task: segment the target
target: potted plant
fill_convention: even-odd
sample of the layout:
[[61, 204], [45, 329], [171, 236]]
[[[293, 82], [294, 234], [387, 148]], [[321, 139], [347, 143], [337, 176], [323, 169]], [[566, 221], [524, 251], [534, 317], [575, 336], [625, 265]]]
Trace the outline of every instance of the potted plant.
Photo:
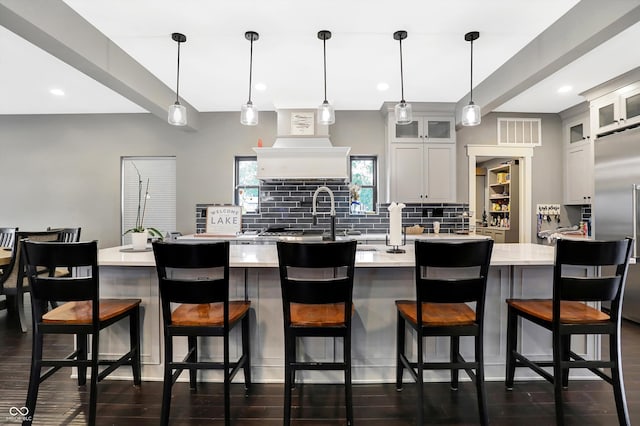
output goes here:
[[149, 236], [156, 237], [162, 239], [162, 233], [156, 228], [144, 226], [144, 219], [146, 208], [146, 201], [150, 198], [149, 189], [149, 179], [147, 179], [144, 195], [144, 202], [143, 199], [143, 183], [141, 175], [137, 167], [132, 163], [138, 175], [138, 202], [135, 226], [125, 231], [123, 235], [131, 233], [131, 235], [133, 250], [145, 250], [147, 242]]

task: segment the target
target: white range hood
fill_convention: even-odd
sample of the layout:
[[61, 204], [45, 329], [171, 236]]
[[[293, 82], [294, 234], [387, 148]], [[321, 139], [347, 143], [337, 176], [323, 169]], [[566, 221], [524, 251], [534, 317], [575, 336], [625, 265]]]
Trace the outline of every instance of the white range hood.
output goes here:
[[[257, 155], [258, 168], [257, 173], [258, 179], [265, 180], [297, 179], [304, 180], [312, 179], [317, 180], [331, 179], [340, 180], [348, 179], [348, 156], [350, 151], [350, 147], [333, 147], [329, 139], [327, 126], [321, 126], [313, 122], [313, 111], [293, 110], [278, 110], [278, 137], [272, 147], [263, 147], [253, 148]], [[300, 136], [293, 133], [301, 117], [312, 121], [302, 122], [310, 127], [311, 134]]]
[[291, 138], [278, 138], [271, 148], [253, 148], [257, 155], [258, 168], [257, 173], [258, 179], [265, 180], [290, 179], [348, 179], [348, 156], [350, 151], [350, 147], [333, 147], [328, 138]]

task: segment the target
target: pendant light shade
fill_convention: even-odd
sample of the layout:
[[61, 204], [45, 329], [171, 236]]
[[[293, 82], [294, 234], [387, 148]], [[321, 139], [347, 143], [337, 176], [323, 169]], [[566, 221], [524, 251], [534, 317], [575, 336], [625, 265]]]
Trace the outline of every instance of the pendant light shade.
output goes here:
[[470, 70], [470, 99], [469, 104], [462, 108], [462, 113], [461, 122], [463, 126], [475, 126], [481, 123], [481, 108], [473, 102], [473, 42], [479, 38], [479, 32], [474, 31], [466, 33], [464, 39], [470, 42], [471, 47]]
[[250, 41], [251, 48], [250, 49], [250, 61], [249, 84], [249, 95], [248, 102], [241, 107], [241, 113], [240, 122], [244, 125], [253, 126], [258, 124], [259, 113], [257, 108], [253, 104], [251, 100], [252, 78], [252, 64], [253, 46], [253, 42], [259, 39], [259, 33], [252, 31], [247, 31], [245, 34], [245, 38]]
[[408, 35], [406, 31], [401, 30], [396, 32], [392, 35], [394, 39], [399, 41], [400, 55], [400, 63], [401, 85], [401, 99], [400, 103], [396, 104], [395, 109], [395, 123], [399, 125], [404, 125], [409, 124], [413, 121], [412, 112], [412, 106], [405, 101], [404, 96], [403, 71], [402, 42], [402, 40], [406, 39]]
[[317, 35], [319, 39], [323, 41], [324, 86], [324, 100], [322, 104], [318, 107], [317, 118], [318, 123], [324, 125], [330, 125], [335, 123], [335, 115], [334, 108], [329, 103], [327, 99], [326, 82], [326, 40], [330, 39], [332, 35], [330, 31], [324, 30], [319, 31]]
[[179, 101], [179, 85], [180, 63], [180, 44], [186, 41], [186, 36], [180, 33], [172, 33], [172, 39], [177, 42], [178, 46], [177, 63], [177, 72], [176, 95], [176, 99], [174, 104], [169, 106], [168, 111], [168, 120], [169, 124], [177, 126], [185, 126], [187, 123], [187, 113], [186, 109]]

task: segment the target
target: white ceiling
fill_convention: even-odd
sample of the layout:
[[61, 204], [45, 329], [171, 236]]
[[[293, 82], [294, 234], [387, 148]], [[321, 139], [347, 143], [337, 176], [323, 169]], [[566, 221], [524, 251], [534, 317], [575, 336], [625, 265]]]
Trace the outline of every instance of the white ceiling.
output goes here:
[[[289, 0], [247, 0], [219, 1], [197, 0], [113, 0], [107, 1], [63, 0], [72, 8], [174, 91], [177, 45], [171, 38], [171, 32], [183, 32], [188, 41], [181, 46], [180, 96], [200, 111], [236, 111], [248, 99], [249, 43], [243, 36], [246, 30], [256, 30], [261, 36], [254, 44], [253, 82], [267, 85], [264, 91], [253, 90], [253, 102], [262, 110], [289, 107], [315, 107], [323, 101], [322, 60], [322, 42], [316, 35], [318, 30], [329, 29], [334, 35], [327, 43], [327, 88], [329, 101], [339, 110], [376, 110], [386, 101], [399, 101], [400, 91], [398, 42], [391, 37], [394, 31], [404, 28], [410, 36], [403, 42], [405, 86], [405, 98], [410, 102], [457, 102], [467, 94], [469, 87], [469, 43], [463, 40], [466, 32], [476, 29], [482, 35], [474, 44], [474, 85], [480, 83], [578, 2], [574, 0], [405, 0], [401, 2], [374, 0], [324, 0], [320, 2], [304, 2]], [[0, 88], [4, 99], [0, 106], [0, 114], [38, 114], [144, 112], [139, 106], [0, 26]], [[501, 111], [558, 112], [583, 100], [577, 93], [638, 66], [640, 61], [630, 48], [640, 36], [640, 25], [635, 25], [540, 83], [500, 107]], [[560, 95], [555, 91], [562, 85], [573, 85], [572, 92]], [[53, 88], [63, 89], [65, 96], [53, 96], [48, 91]], [[390, 88], [383, 93], [375, 88], [382, 81]]]

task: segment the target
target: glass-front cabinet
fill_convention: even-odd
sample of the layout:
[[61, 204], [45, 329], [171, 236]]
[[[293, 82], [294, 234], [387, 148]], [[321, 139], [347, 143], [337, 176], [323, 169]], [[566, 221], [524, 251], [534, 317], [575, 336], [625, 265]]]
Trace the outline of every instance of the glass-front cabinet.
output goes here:
[[390, 142], [426, 142], [455, 143], [455, 138], [454, 119], [451, 117], [441, 117], [422, 115], [414, 113], [414, 119], [411, 123], [404, 125], [396, 125], [391, 114], [390, 124], [389, 122], [391, 132], [390, 137]]
[[591, 107], [592, 111], [591, 116], [597, 135], [635, 124], [640, 122], [640, 81], [633, 84], [623, 87], [613, 92], [594, 100]]
[[593, 186], [593, 153], [592, 144], [590, 136], [590, 125], [588, 112], [587, 111], [574, 118], [563, 122], [564, 156], [564, 204], [579, 205], [591, 204], [592, 200]]

